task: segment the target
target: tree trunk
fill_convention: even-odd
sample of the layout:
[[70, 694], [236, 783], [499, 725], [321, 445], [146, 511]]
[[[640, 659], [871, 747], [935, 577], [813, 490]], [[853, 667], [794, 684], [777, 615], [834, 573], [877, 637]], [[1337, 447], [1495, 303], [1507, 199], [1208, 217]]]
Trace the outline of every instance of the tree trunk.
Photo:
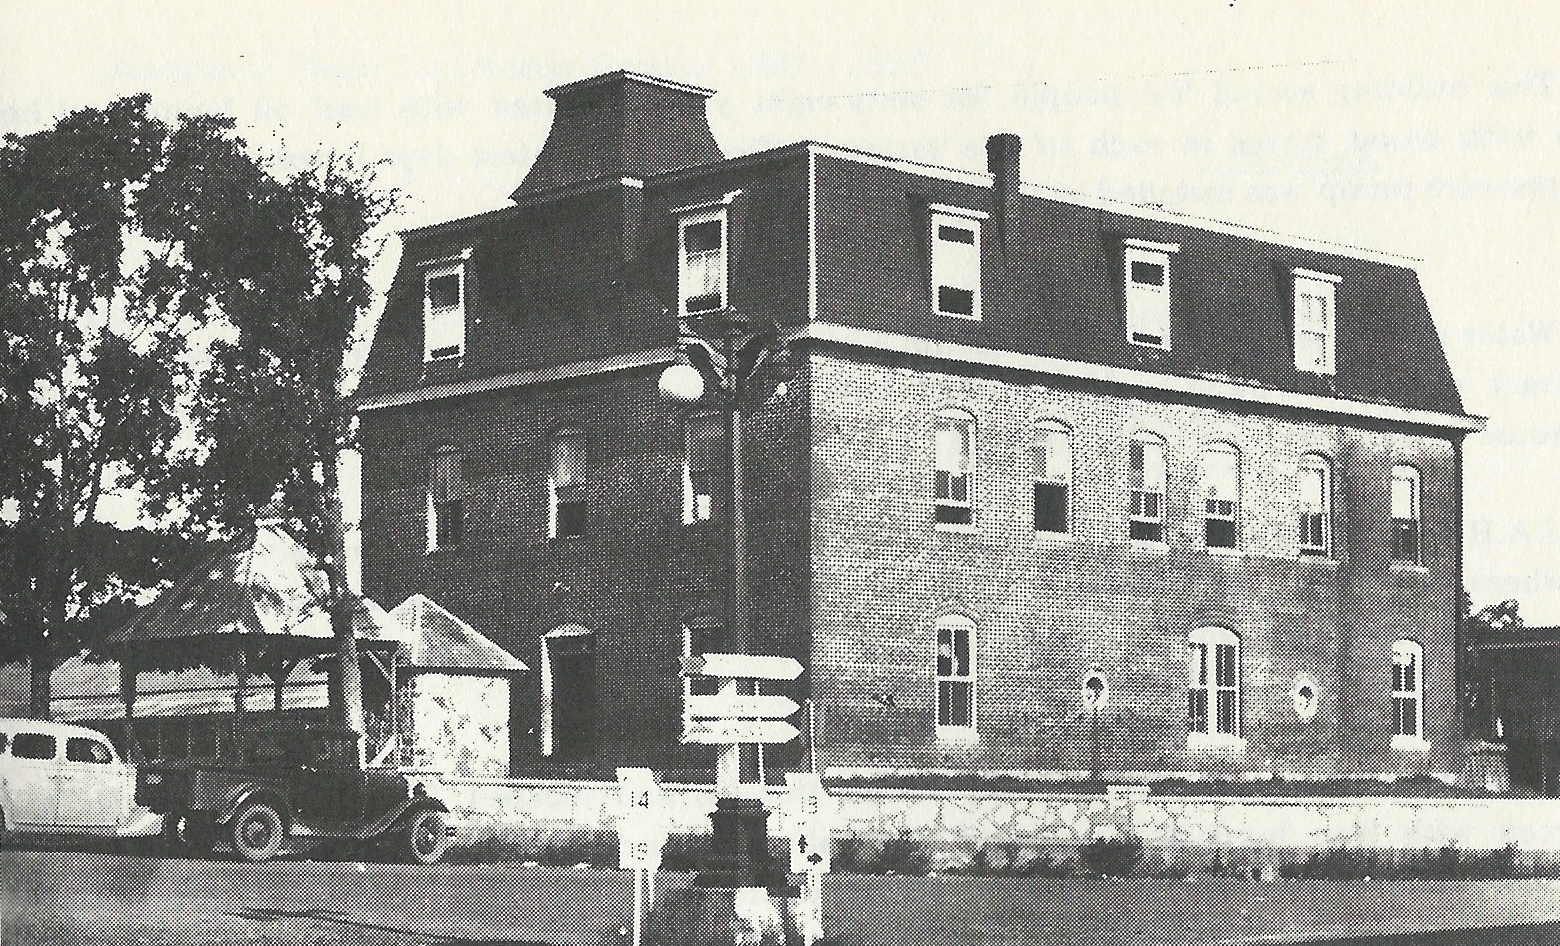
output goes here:
[[29, 708], [29, 717], [39, 720], [52, 720], [52, 661], [47, 657], [35, 654], [29, 658], [30, 693]]

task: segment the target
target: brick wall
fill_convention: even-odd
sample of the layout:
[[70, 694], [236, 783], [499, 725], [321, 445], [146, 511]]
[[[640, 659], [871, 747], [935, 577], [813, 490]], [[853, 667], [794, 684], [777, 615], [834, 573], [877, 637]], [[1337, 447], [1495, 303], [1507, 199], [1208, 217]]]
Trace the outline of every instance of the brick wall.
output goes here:
[[[1099, 726], [1103, 767], [1115, 771], [1289, 771], [1301, 773], [1455, 771], [1452, 633], [1455, 536], [1452, 445], [1444, 440], [1091, 391], [1055, 388], [819, 356], [813, 356], [813, 686], [823, 719], [822, 756], [827, 765], [1076, 770], [1090, 767], [1090, 721], [1083, 711], [1079, 687], [1092, 666], [1100, 666], [1112, 689]], [[1190, 752], [1186, 729], [1186, 634], [1208, 624], [1227, 627], [1241, 637], [1243, 751]], [[940, 742], [935, 733], [935, 621], [946, 614], [965, 614], [977, 622], [978, 743]], [[974, 532], [939, 531], [932, 523], [931, 420], [941, 407], [960, 407], [977, 417]], [[1212, 554], [1203, 547], [1196, 498], [1200, 446], [1213, 441], [1233, 442], [1241, 450], [1240, 556]], [[1032, 530], [1031, 456], [1035, 425], [1058, 420], [1073, 430], [1072, 535], [1040, 538]], [[1146, 550], [1127, 541], [1127, 439], [1141, 429], [1167, 440], [1167, 550]], [[1311, 450], [1332, 458], [1336, 561], [1303, 560], [1296, 551], [1296, 463]], [[1392, 751], [1390, 647], [1400, 637], [1424, 645], [1427, 752]], [[1387, 563], [1390, 469], [1395, 461], [1416, 464], [1423, 479], [1424, 568]], [[1319, 683], [1319, 712], [1301, 720], [1289, 695], [1299, 672]]]
[[[679, 413], [656, 392], [657, 368], [365, 413], [363, 419], [365, 592], [376, 600], [396, 602], [415, 592], [424, 593], [523, 660], [531, 671], [515, 680], [510, 739], [516, 771], [537, 768], [542, 635], [569, 624], [593, 631], [595, 643], [594, 758], [614, 764], [712, 768], [711, 750], [676, 745], [681, 723], [680, 657], [684, 621], [713, 625], [717, 640], [723, 616], [727, 532], [722, 521], [683, 526]], [[807, 467], [803, 461], [807, 419], [805, 378], [753, 414], [748, 427], [748, 478], [755, 491], [749, 506], [750, 590], [756, 646], [767, 652], [805, 657]], [[547, 442], [551, 432], [565, 426], [587, 431], [589, 445], [588, 529], [582, 538], [548, 539]], [[467, 487], [465, 541], [453, 548], [426, 553], [427, 456], [444, 445], [461, 452]]]

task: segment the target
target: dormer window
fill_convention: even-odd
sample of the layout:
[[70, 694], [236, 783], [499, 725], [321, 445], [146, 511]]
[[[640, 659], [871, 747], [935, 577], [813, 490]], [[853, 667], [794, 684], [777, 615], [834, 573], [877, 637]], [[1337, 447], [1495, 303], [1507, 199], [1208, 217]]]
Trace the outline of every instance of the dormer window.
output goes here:
[[988, 215], [983, 212], [943, 205], [930, 206], [930, 236], [931, 292], [933, 309], [936, 314], [971, 319], [981, 319], [981, 273], [980, 224]]
[[1333, 374], [1335, 370], [1335, 290], [1342, 277], [1314, 271], [1296, 268], [1292, 270], [1293, 278], [1294, 343], [1295, 365], [1297, 370], [1322, 374]]
[[1171, 336], [1170, 305], [1170, 255], [1180, 250], [1179, 244], [1167, 244], [1127, 238], [1123, 241], [1124, 259], [1124, 300], [1128, 340], [1134, 344], [1169, 349]]
[[466, 326], [464, 261], [469, 251], [453, 262], [441, 261], [425, 270], [424, 321], [424, 357], [426, 362], [463, 356]]
[[679, 303], [681, 316], [695, 316], [720, 311], [729, 305], [727, 294], [728, 229], [727, 209], [741, 191], [731, 191], [718, 200], [677, 208], [679, 243]]

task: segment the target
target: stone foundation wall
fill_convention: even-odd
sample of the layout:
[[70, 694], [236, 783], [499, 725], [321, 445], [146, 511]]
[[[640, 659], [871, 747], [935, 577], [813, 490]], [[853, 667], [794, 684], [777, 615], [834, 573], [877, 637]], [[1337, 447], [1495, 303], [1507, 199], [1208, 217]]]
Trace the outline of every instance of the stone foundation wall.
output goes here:
[[[1037, 848], [1071, 846], [1097, 838], [1134, 834], [1151, 846], [1168, 849], [1195, 848], [1326, 850], [1337, 848], [1419, 850], [1452, 845], [1467, 851], [1499, 849], [1514, 843], [1527, 852], [1560, 852], [1560, 801], [1536, 799], [1283, 798], [1145, 798], [1129, 789], [1108, 795], [909, 791], [854, 788], [835, 791], [836, 840], [852, 835], [874, 842], [908, 833], [932, 852], [972, 852], [986, 845], [1013, 844]], [[448, 779], [438, 788], [467, 837], [491, 837], [495, 833], [536, 838], [616, 831], [616, 784], [607, 782], [536, 782]], [[707, 834], [715, 797], [710, 786], [663, 785], [673, 834]], [[784, 787], [770, 788], [771, 834], [784, 836]]]

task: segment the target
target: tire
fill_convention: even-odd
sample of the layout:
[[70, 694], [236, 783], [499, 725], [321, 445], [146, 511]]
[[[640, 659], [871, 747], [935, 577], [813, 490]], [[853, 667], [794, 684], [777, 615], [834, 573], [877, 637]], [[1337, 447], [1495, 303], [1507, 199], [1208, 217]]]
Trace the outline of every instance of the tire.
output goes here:
[[434, 810], [423, 810], [409, 817], [395, 836], [395, 848], [397, 854], [412, 863], [425, 864], [434, 864], [445, 854], [449, 844], [447, 825], [442, 813]]
[[280, 852], [286, 836], [285, 824], [281, 816], [273, 806], [264, 802], [250, 802], [243, 804], [228, 823], [228, 836], [234, 851], [240, 858], [252, 862], [261, 862], [273, 858]]

